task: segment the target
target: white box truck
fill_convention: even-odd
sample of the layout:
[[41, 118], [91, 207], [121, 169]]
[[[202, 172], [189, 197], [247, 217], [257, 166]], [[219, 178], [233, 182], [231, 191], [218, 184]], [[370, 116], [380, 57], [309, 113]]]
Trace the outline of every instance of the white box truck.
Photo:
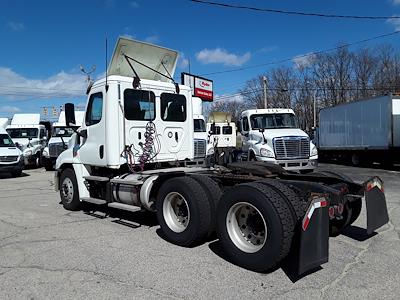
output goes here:
[[293, 109], [271, 108], [273, 109], [259, 109], [247, 110], [241, 113], [240, 119], [242, 139], [242, 150], [248, 160], [261, 161], [268, 162], [282, 166], [285, 170], [299, 171], [303, 173], [311, 172], [318, 166], [318, 153], [317, 148], [310, 140], [309, 136], [299, 128]]
[[59, 116], [58, 122], [52, 124], [51, 132], [51, 136], [46, 147], [43, 149], [42, 156], [42, 164], [47, 171], [54, 170], [54, 165], [57, 158], [61, 152], [68, 148], [69, 141], [75, 130], [79, 128], [82, 124], [82, 121], [84, 117], [84, 111], [75, 111], [76, 126], [71, 127], [66, 125], [65, 117], [65, 113], [66, 112], [62, 111]]
[[366, 164], [374, 162], [379, 162], [389, 165], [400, 161], [400, 96], [388, 95], [366, 99], [322, 109], [319, 114], [318, 143], [319, 151], [321, 158], [336, 158], [344, 162], [350, 162], [354, 165]]
[[[65, 210], [80, 210], [85, 203], [135, 212], [148, 210], [156, 213], [163, 238], [180, 246], [193, 246], [203, 242], [215, 231], [227, 256], [236, 264], [255, 271], [266, 271], [276, 267], [286, 258], [294, 260], [291, 264], [300, 274], [328, 261], [329, 233], [337, 234], [356, 220], [360, 212], [363, 196], [367, 202], [368, 220], [367, 231], [371, 232], [388, 222], [386, 203], [381, 180], [375, 176], [363, 186], [334, 173], [322, 173], [317, 176], [304, 175], [287, 172], [278, 165], [261, 162], [245, 162], [233, 163], [227, 168], [200, 167], [189, 164], [201, 157], [205, 160], [206, 153], [204, 147], [199, 154], [198, 141], [194, 139], [192, 93], [189, 86], [174, 84], [173, 78], [178, 54], [173, 50], [124, 38], [119, 38], [106, 77], [97, 81], [89, 88], [85, 117], [82, 125], [71, 139], [71, 146], [59, 155], [56, 162], [55, 185]], [[73, 104], [65, 104], [66, 124], [76, 124]]]
[[46, 145], [47, 141], [47, 134], [46, 127], [40, 123], [40, 114], [15, 114], [12, 119], [11, 124], [6, 127], [6, 129], [13, 141], [22, 152], [24, 157], [24, 161], [25, 165], [33, 165], [37, 167], [41, 166], [41, 159], [42, 151]]

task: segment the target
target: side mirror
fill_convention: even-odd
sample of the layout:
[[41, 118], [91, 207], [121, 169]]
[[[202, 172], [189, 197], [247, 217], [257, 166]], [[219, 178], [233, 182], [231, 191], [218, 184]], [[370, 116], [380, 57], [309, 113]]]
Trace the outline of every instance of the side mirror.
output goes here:
[[214, 135], [216, 132], [216, 128], [215, 123], [212, 123], [210, 127], [210, 129], [211, 129], [209, 133], [210, 135]]
[[76, 122], [75, 117], [74, 104], [72, 103], [66, 103], [65, 106], [65, 112], [66, 126], [75, 126]]

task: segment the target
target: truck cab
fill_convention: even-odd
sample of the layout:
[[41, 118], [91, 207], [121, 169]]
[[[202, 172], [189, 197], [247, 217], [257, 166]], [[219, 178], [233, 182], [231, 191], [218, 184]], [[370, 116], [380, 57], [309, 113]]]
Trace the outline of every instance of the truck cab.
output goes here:
[[[108, 69], [108, 76], [95, 82], [90, 88], [83, 123], [79, 130], [72, 149], [63, 152], [59, 157], [56, 164], [58, 169], [65, 164], [73, 164], [77, 172], [89, 172], [99, 167], [127, 170], [133, 168], [142, 169], [149, 165], [177, 165], [205, 156], [205, 147], [199, 147], [200, 140], [194, 139], [194, 129], [191, 91], [189, 87], [172, 83], [169, 74], [173, 74], [176, 66], [177, 52], [164, 48], [130, 40], [121, 37], [114, 51], [113, 57]], [[131, 59], [132, 56], [141, 57], [141, 63]], [[133, 78], [140, 80], [140, 84], [134, 87]], [[141, 64], [148, 65], [151, 69], [145, 67]]]
[[6, 127], [8, 133], [17, 147], [19, 147], [22, 152], [24, 157], [24, 161], [25, 165], [32, 165], [39, 167], [41, 163], [41, 159], [42, 151], [46, 145], [47, 141], [47, 132], [45, 126], [40, 124], [40, 114], [15, 114], [12, 119], [11, 124]]
[[71, 137], [77, 129], [81, 126], [84, 115], [84, 111], [75, 111], [75, 118], [76, 122], [75, 126], [67, 126], [65, 119], [65, 113], [63, 110], [60, 114], [58, 122], [56, 122], [52, 125], [51, 136], [48, 142], [48, 145], [43, 149], [42, 158], [42, 163], [47, 171], [53, 170], [54, 165], [56, 160], [60, 153], [68, 148], [69, 141]]
[[247, 110], [242, 113], [240, 118], [242, 142], [242, 150], [249, 160], [263, 161], [277, 164], [288, 170], [299, 171], [305, 173], [313, 171], [317, 167], [318, 161], [318, 154], [316, 146], [310, 140], [309, 136], [299, 128], [296, 117], [292, 109], [272, 108], [274, 109], [263, 109]]

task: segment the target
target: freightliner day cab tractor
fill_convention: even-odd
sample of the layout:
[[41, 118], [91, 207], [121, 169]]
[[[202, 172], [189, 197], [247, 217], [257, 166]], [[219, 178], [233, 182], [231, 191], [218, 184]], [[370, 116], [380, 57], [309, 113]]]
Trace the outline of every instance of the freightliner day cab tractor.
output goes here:
[[317, 167], [318, 161], [318, 154], [316, 146], [310, 140], [309, 136], [298, 127], [295, 115], [293, 109], [284, 109], [275, 108], [271, 109], [263, 109], [247, 110], [241, 113], [240, 119], [242, 139], [242, 151], [249, 161], [262, 161], [277, 164], [287, 170], [298, 171], [305, 173], [311, 172]]
[[12, 119], [11, 124], [6, 127], [6, 129], [13, 141], [21, 150], [23, 152], [24, 160], [25, 165], [33, 165], [37, 167], [41, 166], [41, 159], [42, 151], [46, 145], [47, 141], [47, 135], [46, 127], [40, 123], [40, 114], [15, 114]]
[[54, 169], [55, 162], [60, 153], [67, 149], [70, 138], [74, 132], [74, 129], [78, 128], [82, 125], [82, 121], [84, 116], [85, 111], [75, 111], [76, 126], [72, 127], [66, 126], [65, 117], [65, 112], [61, 111], [58, 121], [59, 122], [55, 122], [52, 126], [51, 138], [49, 139], [48, 144], [43, 150], [42, 155], [42, 163], [46, 170], [49, 171]]
[[236, 144], [236, 124], [232, 120], [230, 113], [220, 112], [211, 112], [208, 117], [207, 127], [207, 131], [209, 134], [208, 144], [214, 149], [214, 160], [216, 164], [223, 165], [230, 163], [235, 160]]
[[[382, 181], [377, 177], [373, 177], [364, 184], [357, 184], [345, 176], [330, 172], [308, 175], [289, 172], [278, 165], [261, 162], [237, 162], [224, 167], [205, 167], [196, 165], [196, 160], [207, 155], [205, 151], [198, 153], [197, 140], [194, 141], [192, 95], [190, 87], [174, 83], [173, 78], [178, 52], [125, 38], [119, 38], [105, 78], [95, 82], [88, 91], [86, 114], [82, 125], [72, 137], [71, 147], [61, 153], [56, 162], [55, 183], [65, 210], [80, 210], [84, 202], [106, 207], [116, 208], [133, 212], [144, 210], [155, 212], [165, 239], [177, 245], [192, 246], [203, 243], [215, 230], [224, 251], [231, 261], [245, 268], [257, 271], [268, 271], [281, 264], [284, 259], [300, 274], [312, 269], [328, 261], [329, 233], [338, 234], [358, 218], [364, 198], [367, 204], [367, 230], [369, 234], [389, 221]], [[65, 104], [67, 125], [75, 124], [73, 104]]]

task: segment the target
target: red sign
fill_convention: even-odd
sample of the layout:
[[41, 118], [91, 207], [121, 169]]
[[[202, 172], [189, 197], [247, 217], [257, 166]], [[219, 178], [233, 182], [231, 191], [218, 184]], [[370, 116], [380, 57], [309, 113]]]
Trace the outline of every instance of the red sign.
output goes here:
[[188, 86], [191, 87], [194, 96], [201, 98], [204, 101], [213, 101], [213, 81], [193, 75], [186, 73], [182, 73], [181, 79], [183, 84]]

